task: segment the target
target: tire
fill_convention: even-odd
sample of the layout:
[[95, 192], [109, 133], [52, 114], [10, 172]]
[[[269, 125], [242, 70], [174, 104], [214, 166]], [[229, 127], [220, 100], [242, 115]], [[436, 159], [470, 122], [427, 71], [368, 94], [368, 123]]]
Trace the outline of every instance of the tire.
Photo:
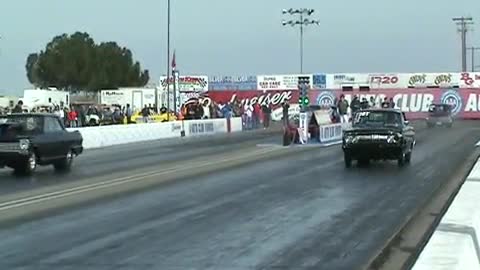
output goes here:
[[399, 167], [403, 167], [407, 162], [407, 155], [406, 153], [402, 153], [400, 157], [398, 158], [397, 163]]
[[411, 151], [405, 155], [405, 162], [406, 164], [410, 164], [411, 160], [412, 151], [411, 153]]
[[97, 124], [95, 120], [93, 119], [92, 118], [89, 122], [89, 126], [96, 126]]
[[453, 124], [451, 123], [449, 123], [445, 126], [447, 126], [447, 128], [452, 128]]
[[21, 164], [14, 168], [14, 170], [16, 174], [25, 175], [32, 175], [35, 171], [37, 167], [37, 158], [35, 154], [35, 153], [32, 152], [25, 161]]
[[65, 157], [60, 160], [57, 161], [53, 164], [56, 171], [60, 171], [63, 172], [68, 171], [70, 170], [73, 163], [74, 155], [74, 154], [73, 150], [70, 149], [66, 155]]
[[352, 165], [352, 159], [350, 155], [351, 154], [344, 153], [344, 160], [345, 166], [346, 168], [350, 168]]

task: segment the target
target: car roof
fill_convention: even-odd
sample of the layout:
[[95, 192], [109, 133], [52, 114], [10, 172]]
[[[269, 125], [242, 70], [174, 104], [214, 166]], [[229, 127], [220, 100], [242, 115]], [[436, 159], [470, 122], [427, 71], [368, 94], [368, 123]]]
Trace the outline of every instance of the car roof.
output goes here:
[[401, 110], [393, 108], [372, 108], [368, 109], [364, 109], [359, 112], [388, 112], [401, 113]]

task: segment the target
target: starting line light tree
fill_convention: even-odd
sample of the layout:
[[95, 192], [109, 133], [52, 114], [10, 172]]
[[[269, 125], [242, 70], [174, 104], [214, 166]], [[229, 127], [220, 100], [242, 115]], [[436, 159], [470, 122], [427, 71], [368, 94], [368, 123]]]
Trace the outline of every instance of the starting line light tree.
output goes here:
[[310, 87], [310, 77], [308, 76], [299, 76], [298, 79], [299, 97], [299, 104], [301, 112], [305, 112], [307, 109], [310, 103], [308, 95], [308, 91]]

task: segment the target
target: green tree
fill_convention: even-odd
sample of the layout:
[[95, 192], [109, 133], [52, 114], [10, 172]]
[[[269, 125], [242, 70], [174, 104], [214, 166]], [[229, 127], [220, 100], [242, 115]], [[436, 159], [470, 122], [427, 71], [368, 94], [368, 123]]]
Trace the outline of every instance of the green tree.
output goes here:
[[64, 34], [53, 38], [40, 53], [31, 53], [27, 58], [26, 65], [26, 71], [28, 80], [34, 85], [40, 87], [56, 87], [60, 89], [71, 90], [96, 90], [108, 88], [143, 86], [147, 84], [149, 80], [149, 74], [148, 70], [142, 70], [139, 62], [134, 62], [131, 51], [127, 48], [121, 47], [115, 42], [107, 42], [98, 44], [86, 33], [77, 32], [71, 35]]

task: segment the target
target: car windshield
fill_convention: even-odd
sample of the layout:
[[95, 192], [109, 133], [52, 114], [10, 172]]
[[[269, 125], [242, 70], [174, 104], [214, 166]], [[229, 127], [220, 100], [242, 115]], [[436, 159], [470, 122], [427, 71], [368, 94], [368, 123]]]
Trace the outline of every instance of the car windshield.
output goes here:
[[3, 136], [9, 133], [14, 136], [19, 135], [29, 135], [37, 133], [41, 131], [42, 125], [41, 117], [33, 116], [20, 115], [16, 116], [8, 115], [6, 116], [0, 116], [0, 125], [1, 127], [0, 132], [0, 136]]
[[363, 112], [359, 112], [354, 115], [353, 122], [353, 126], [398, 126], [402, 125], [402, 119], [401, 114], [397, 112], [377, 111], [365, 111]]
[[429, 110], [430, 113], [435, 114], [445, 114], [450, 112], [450, 106], [445, 104], [440, 104], [442, 105], [436, 104], [432, 105], [430, 105]]

